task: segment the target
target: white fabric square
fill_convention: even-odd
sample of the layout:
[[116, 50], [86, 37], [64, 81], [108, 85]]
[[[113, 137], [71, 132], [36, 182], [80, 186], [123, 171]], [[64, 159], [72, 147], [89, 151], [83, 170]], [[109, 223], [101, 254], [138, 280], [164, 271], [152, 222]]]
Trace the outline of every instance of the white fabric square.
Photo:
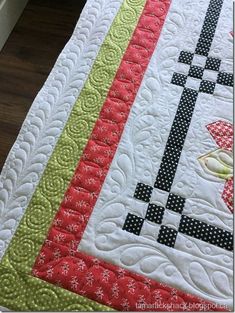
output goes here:
[[161, 224], [172, 228], [176, 230], [178, 230], [178, 229], [180, 222], [181, 218], [181, 214], [179, 214], [173, 211], [169, 210], [166, 209], [164, 213], [163, 219]]
[[186, 85], [184, 85], [188, 88], [194, 89], [194, 90], [198, 91], [199, 89], [201, 80], [199, 79], [194, 78], [190, 77], [187, 77]]
[[206, 63], [207, 57], [200, 55], [195, 54], [193, 58], [192, 65], [195, 65], [200, 66], [204, 68]]
[[146, 220], [145, 220], [142, 227], [140, 235], [146, 238], [147, 239], [151, 240], [155, 242], [157, 239], [160, 227], [160, 225], [150, 222]]
[[151, 199], [151, 203], [153, 203], [161, 206], [166, 207], [167, 200], [169, 195], [169, 193], [158, 189], [156, 188], [154, 188]]
[[188, 75], [190, 67], [190, 65], [183, 63], [178, 62], [177, 67], [177, 73], [184, 74], [184, 75]]
[[218, 72], [216, 71], [208, 70], [204, 70], [203, 76], [203, 80], [208, 80], [214, 82], [216, 82], [218, 74]]

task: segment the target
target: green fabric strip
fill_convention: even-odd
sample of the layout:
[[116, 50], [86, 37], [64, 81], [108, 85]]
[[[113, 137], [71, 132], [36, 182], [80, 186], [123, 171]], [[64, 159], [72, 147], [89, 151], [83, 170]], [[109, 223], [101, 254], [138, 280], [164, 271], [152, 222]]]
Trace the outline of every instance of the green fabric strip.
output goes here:
[[5, 268], [0, 265], [0, 283], [1, 287], [0, 298], [0, 305], [15, 311], [68, 311], [66, 312], [73, 311], [114, 311], [111, 308], [101, 305], [94, 301], [87, 299], [76, 294], [53, 285], [23, 273], [21, 273], [9, 268]]
[[[30, 276], [24, 276], [18, 273], [30, 273], [33, 265], [48, 232], [51, 223], [58, 209], [68, 185], [71, 180], [77, 164], [80, 158], [97, 119], [108, 92], [129, 42], [136, 27], [140, 16], [145, 4], [146, 0], [124, 0], [120, 9], [102, 46], [86, 83], [78, 99], [75, 104], [68, 121], [49, 161], [43, 175], [28, 207], [6, 252], [0, 264], [2, 266], [8, 269], [9, 273], [7, 282], [0, 277], [0, 305], [4, 305], [14, 309], [19, 308], [23, 311], [26, 307], [25, 289], [28, 293], [27, 300], [27, 304], [30, 309], [33, 307], [33, 301], [40, 301], [34, 297], [44, 284], [48, 291], [48, 295], [52, 294], [57, 291], [60, 295], [57, 299], [58, 303], [56, 307], [54, 302], [49, 303], [45, 310], [60, 310], [59, 305], [63, 306], [67, 300], [69, 292], [63, 289], [57, 288]], [[17, 294], [22, 304], [17, 305], [15, 297], [8, 297], [7, 293]], [[74, 294], [75, 304], [82, 298]], [[101, 310], [101, 306], [97, 304], [91, 307], [97, 310]], [[95, 302], [85, 299], [88, 304]], [[82, 305], [82, 311], [87, 309]], [[4, 270], [0, 273], [4, 274]]]

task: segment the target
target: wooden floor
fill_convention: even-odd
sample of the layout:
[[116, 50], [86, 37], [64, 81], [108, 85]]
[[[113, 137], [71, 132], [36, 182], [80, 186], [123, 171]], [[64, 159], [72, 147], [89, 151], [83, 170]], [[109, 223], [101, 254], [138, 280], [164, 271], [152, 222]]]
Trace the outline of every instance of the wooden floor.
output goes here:
[[55, 62], [59, 54], [70, 37], [86, 0], [30, 0], [7, 42], [0, 54], [0, 171], [8, 153], [15, 140], [26, 115], [36, 95], [42, 86]]

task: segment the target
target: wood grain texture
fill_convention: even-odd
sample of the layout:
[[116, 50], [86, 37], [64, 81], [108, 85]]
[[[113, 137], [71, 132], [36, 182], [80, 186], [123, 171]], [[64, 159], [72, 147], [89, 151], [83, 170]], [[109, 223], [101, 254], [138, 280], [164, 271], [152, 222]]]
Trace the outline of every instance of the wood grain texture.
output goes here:
[[85, 4], [86, 0], [30, 0], [4, 47], [0, 54], [0, 171], [4, 163], [8, 153], [15, 141], [22, 124], [31, 105], [35, 97], [45, 81], [53, 66], [59, 54], [69, 39], [73, 31], [82, 9]]

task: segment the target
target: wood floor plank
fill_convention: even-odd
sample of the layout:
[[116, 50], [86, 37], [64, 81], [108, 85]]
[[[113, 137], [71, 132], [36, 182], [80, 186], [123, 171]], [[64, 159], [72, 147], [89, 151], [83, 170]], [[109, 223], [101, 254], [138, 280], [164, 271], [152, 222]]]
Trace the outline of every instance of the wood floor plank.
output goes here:
[[14, 142], [29, 109], [35, 97], [45, 81], [53, 66], [59, 54], [69, 39], [73, 31], [82, 10], [85, 4], [86, 0], [30, 0], [4, 47], [0, 54], [0, 171], [4, 163], [8, 153]]

